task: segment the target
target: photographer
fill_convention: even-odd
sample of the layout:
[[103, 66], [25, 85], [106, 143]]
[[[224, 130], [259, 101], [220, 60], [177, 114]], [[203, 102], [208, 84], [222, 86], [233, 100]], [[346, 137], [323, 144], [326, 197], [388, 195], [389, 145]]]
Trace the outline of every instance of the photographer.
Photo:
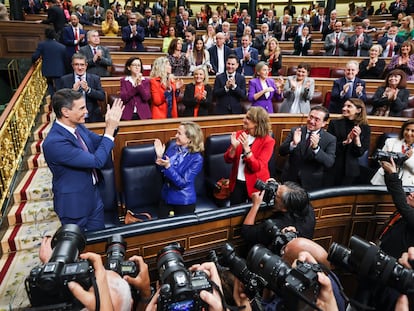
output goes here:
[[[139, 291], [139, 299], [136, 310], [143, 311], [152, 297], [148, 267], [141, 256], [133, 256], [128, 260], [136, 262], [139, 272], [135, 278], [126, 275], [123, 279], [118, 273], [111, 270], [107, 270], [103, 267], [101, 256], [97, 254], [88, 252], [90, 253], [81, 254], [79, 258], [89, 260], [93, 265], [99, 291], [100, 303], [100, 311], [112, 310], [117, 311], [131, 311], [133, 303], [130, 286]], [[92, 286], [87, 292], [82, 286], [76, 282], [69, 282], [68, 286], [74, 297], [80, 301], [85, 306], [86, 310], [96, 310], [95, 301], [95, 294]], [[47, 263], [52, 255], [51, 237], [43, 237], [39, 251], [39, 257], [42, 263]]]
[[389, 192], [392, 196], [394, 204], [397, 210], [393, 215], [379, 237], [381, 249], [386, 253], [398, 259], [404, 251], [409, 247], [414, 245], [414, 193], [410, 193], [407, 197], [402, 186], [402, 180], [399, 178], [397, 166], [391, 157], [390, 162], [386, 161], [380, 161], [381, 165], [385, 173], [385, 183]]
[[[276, 226], [282, 229], [291, 226], [295, 227], [299, 236], [305, 237], [311, 239], [313, 236], [315, 224], [315, 217], [313, 209], [309, 201], [308, 193], [296, 183], [292, 182], [285, 182], [284, 184], [280, 184], [277, 188], [274, 199], [274, 213], [271, 218]], [[266, 191], [258, 192], [252, 194], [252, 205], [243, 223], [242, 230], [242, 236], [251, 245], [258, 243], [265, 245], [269, 245], [274, 237], [264, 234], [264, 223], [255, 224], [256, 217]]]

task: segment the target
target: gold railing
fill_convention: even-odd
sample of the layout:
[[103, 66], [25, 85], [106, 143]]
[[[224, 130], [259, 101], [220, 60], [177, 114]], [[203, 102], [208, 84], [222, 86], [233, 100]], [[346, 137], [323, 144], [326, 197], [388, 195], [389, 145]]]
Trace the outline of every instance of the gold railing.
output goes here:
[[31, 68], [21, 83], [4, 111], [0, 116], [0, 198], [1, 218], [5, 210], [5, 201], [9, 198], [12, 184], [15, 175], [19, 167], [25, 146], [27, 141], [30, 136], [36, 117], [39, 112], [47, 87], [46, 81], [43, 77], [41, 71], [41, 61]]

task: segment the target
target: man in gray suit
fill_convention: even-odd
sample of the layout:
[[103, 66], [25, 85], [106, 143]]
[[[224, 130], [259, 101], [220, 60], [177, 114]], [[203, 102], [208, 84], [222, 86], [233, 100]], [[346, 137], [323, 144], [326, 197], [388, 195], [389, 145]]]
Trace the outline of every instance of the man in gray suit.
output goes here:
[[347, 54], [348, 46], [348, 37], [346, 33], [342, 32], [342, 23], [341, 21], [337, 21], [334, 26], [335, 30], [335, 31], [331, 33], [326, 36], [324, 46], [325, 52], [325, 56], [343, 56]]
[[101, 77], [111, 76], [107, 68], [112, 65], [112, 61], [111, 56], [109, 50], [105, 47], [100, 45], [100, 37], [98, 31], [94, 30], [91, 30], [87, 32], [88, 45], [82, 47], [79, 52], [86, 56], [88, 66], [87, 71], [88, 73], [95, 74]]
[[321, 106], [312, 107], [307, 119], [307, 124], [301, 127], [293, 128], [279, 148], [279, 154], [282, 156], [289, 156], [285, 163], [285, 166], [282, 173], [282, 181], [293, 181], [299, 183], [302, 187], [308, 191], [323, 188], [326, 169], [332, 167], [335, 161], [336, 143], [336, 137], [324, 130], [326, 124], [329, 117], [329, 112], [325, 107]]

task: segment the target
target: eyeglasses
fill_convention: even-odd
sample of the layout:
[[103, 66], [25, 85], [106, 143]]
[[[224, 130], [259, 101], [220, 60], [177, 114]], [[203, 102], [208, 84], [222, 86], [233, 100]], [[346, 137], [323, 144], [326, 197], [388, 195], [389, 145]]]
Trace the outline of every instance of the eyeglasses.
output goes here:
[[134, 67], [141, 67], [141, 64], [132, 64], [129, 66]]

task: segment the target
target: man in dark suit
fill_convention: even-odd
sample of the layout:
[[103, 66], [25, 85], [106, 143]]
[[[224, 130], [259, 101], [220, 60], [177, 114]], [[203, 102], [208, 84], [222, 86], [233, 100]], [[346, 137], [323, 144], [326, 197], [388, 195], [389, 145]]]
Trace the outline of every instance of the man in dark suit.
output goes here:
[[246, 27], [249, 26], [252, 30], [252, 37], [254, 38], [255, 36], [254, 31], [255, 27], [251, 22], [251, 16], [249, 15], [245, 15], [241, 21], [242, 22], [238, 22], [236, 30], [236, 38], [241, 38], [243, 34]]
[[325, 107], [321, 106], [314, 106], [311, 110], [308, 116], [306, 126], [296, 128], [292, 128], [287, 137], [280, 147], [279, 152], [280, 156], [289, 156], [285, 163], [285, 166], [282, 173], [282, 181], [293, 181], [299, 183], [302, 187], [308, 191], [322, 188], [326, 169], [332, 167], [335, 161], [336, 141], [336, 137], [325, 131], [324, 128], [329, 117], [329, 113]]
[[227, 46], [224, 45], [225, 38], [223, 33], [218, 33], [216, 36], [216, 45], [215, 45], [208, 49], [208, 50], [210, 54], [210, 62], [212, 66], [212, 70], [216, 75], [225, 71], [225, 65], [226, 67], [225, 61], [230, 54], [232, 50]]
[[78, 16], [80, 24], [89, 26], [94, 25], [90, 20], [90, 16], [85, 11], [82, 5], [81, 4], [77, 4], [75, 7], [75, 11], [74, 14], [76, 14]]
[[100, 77], [94, 74], [86, 73], [87, 67], [86, 57], [83, 54], [75, 53], [72, 58], [72, 65], [74, 72], [73, 74], [69, 74], [62, 77], [56, 81], [56, 89], [70, 88], [83, 94], [86, 102], [87, 113], [86, 122], [99, 122], [103, 121], [102, 113], [98, 101], [105, 101], [105, 93], [101, 85]]
[[66, 48], [62, 43], [57, 42], [56, 38], [56, 34], [54, 30], [50, 28], [45, 28], [45, 34], [46, 40], [39, 43], [36, 50], [32, 56], [32, 63], [36, 62], [42, 56], [42, 73], [45, 78], [46, 76], [48, 87], [48, 93], [53, 96], [55, 89], [55, 83], [57, 79], [66, 74], [66, 68], [68, 67], [66, 55]]
[[76, 14], [72, 14], [70, 18], [70, 22], [69, 26], [65, 27], [63, 31], [62, 37], [63, 43], [66, 47], [68, 61], [72, 58], [72, 55], [78, 52], [83, 45], [84, 47], [87, 43], [85, 30], [81, 29], [78, 16]]
[[253, 47], [257, 49], [259, 54], [262, 55], [267, 43], [268, 39], [271, 39], [269, 38], [273, 37], [269, 32], [269, 26], [267, 23], [263, 23], [260, 27], [261, 32], [260, 34], [256, 36]]
[[281, 23], [277, 22], [274, 27], [273, 32], [275, 37], [280, 41], [288, 41], [289, 38], [291, 34], [291, 23], [289, 22], [290, 18], [290, 16], [286, 14], [287, 15], [284, 15]]
[[108, 67], [112, 65], [112, 61], [110, 53], [108, 49], [100, 44], [100, 38], [99, 34], [97, 30], [91, 30], [87, 32], [88, 45], [82, 47], [79, 52], [86, 56], [88, 66], [87, 67], [87, 73], [93, 74], [97, 75], [101, 77], [110, 76], [108, 69]]
[[313, 31], [322, 33], [325, 27], [327, 27], [328, 24], [328, 20], [325, 14], [325, 8], [321, 7], [318, 10], [318, 14], [314, 15], [311, 21]]
[[189, 13], [186, 11], [185, 10], [182, 14], [182, 18], [181, 19], [176, 21], [176, 27], [177, 37], [179, 37], [184, 38], [185, 32], [190, 25], [191, 27], [191, 23], [189, 19]]
[[327, 35], [324, 42], [325, 56], [342, 56], [347, 55], [349, 39], [347, 34], [343, 32], [342, 31], [342, 22], [338, 20], [335, 24], [335, 31]]
[[253, 76], [255, 72], [255, 67], [258, 62], [258, 52], [256, 48], [251, 47], [251, 39], [250, 35], [244, 35], [241, 39], [241, 46], [235, 49], [234, 51], [238, 58], [240, 62], [237, 71], [238, 72], [245, 76]]
[[47, 13], [48, 13], [47, 18], [46, 20], [42, 20], [38, 21], [39, 23], [48, 24], [53, 24], [55, 32], [56, 32], [58, 41], [61, 39], [62, 33], [66, 23], [66, 18], [62, 8], [58, 5], [57, 0], [51, 0], [47, 3], [49, 3], [49, 7]]
[[333, 87], [331, 93], [331, 97], [329, 105], [329, 111], [332, 113], [342, 113], [342, 108], [346, 100], [350, 98], [358, 98], [365, 102], [366, 100], [366, 93], [365, 82], [357, 77], [359, 70], [359, 63], [354, 60], [350, 60], [346, 65], [345, 72], [345, 76], [334, 81]]
[[122, 28], [122, 39], [125, 43], [124, 52], [130, 52], [134, 51], [137, 52], [142, 52], [145, 50], [143, 44], [145, 37], [145, 33], [144, 28], [137, 24], [137, 16], [135, 13], [131, 13], [128, 17], [128, 25]]
[[348, 47], [351, 56], [364, 57], [370, 56], [369, 55], [369, 50], [371, 47], [373, 43], [371, 36], [365, 33], [364, 32], [362, 24], [358, 24], [355, 28], [355, 32], [353, 35], [349, 37]]
[[123, 109], [123, 105], [120, 99], [115, 100], [112, 107], [108, 109], [105, 120], [106, 126], [104, 135], [100, 136], [87, 129], [83, 124], [88, 111], [82, 93], [75, 90], [65, 88], [56, 92], [52, 100], [53, 109], [56, 115], [56, 120], [43, 144], [43, 149], [46, 161], [53, 175], [52, 184], [54, 196], [54, 208], [62, 224], [77, 224], [82, 230], [98, 230], [104, 228], [104, 208], [99, 189], [99, 185], [103, 178], [99, 171], [105, 164], [110, 156], [114, 143], [114, 133], [119, 124]]
[[230, 54], [226, 61], [226, 71], [218, 75], [215, 80], [213, 93], [216, 99], [215, 114], [239, 114], [243, 113], [241, 104], [241, 100], [246, 98], [246, 86], [245, 77], [236, 71], [239, 63], [238, 57], [234, 54]]
[[398, 31], [398, 27], [394, 24], [395, 25], [391, 25], [387, 32], [378, 40], [378, 44], [382, 45], [383, 51], [382, 57], [391, 57], [398, 53], [400, 49], [401, 45], [404, 41], [404, 37], [397, 36]]
[[224, 22], [223, 22], [221, 26], [222, 30], [221, 32], [224, 34], [225, 42], [223, 43], [231, 49], [233, 49], [234, 45], [234, 36], [230, 31], [230, 23], [226, 21]]
[[22, 2], [22, 6], [25, 13], [28, 14], [39, 14], [41, 9], [42, 9], [42, 5], [40, 1], [38, 0], [23, 0]]
[[145, 33], [145, 37], [154, 37], [154, 38], [158, 37], [159, 29], [159, 24], [156, 20], [154, 16], [152, 16], [152, 12], [151, 8], [147, 7], [145, 10], [145, 14], [144, 18], [142, 18], [140, 22], [140, 26], [144, 28]]

